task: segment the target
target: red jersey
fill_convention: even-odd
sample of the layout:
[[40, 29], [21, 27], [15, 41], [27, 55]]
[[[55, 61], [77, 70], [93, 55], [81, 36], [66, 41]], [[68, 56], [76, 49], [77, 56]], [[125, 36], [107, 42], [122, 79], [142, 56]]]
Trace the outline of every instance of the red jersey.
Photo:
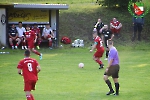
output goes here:
[[24, 78], [24, 82], [26, 82], [30, 80], [38, 80], [38, 75], [36, 74], [38, 74], [37, 70], [37, 66], [39, 65], [37, 61], [35, 59], [31, 58], [24, 58], [24, 59], [20, 61], [17, 67], [18, 69], [22, 69], [23, 74], [22, 74]]
[[36, 33], [35, 32], [30, 30], [31, 31], [26, 31], [25, 34], [26, 40], [29, 42], [34, 42], [35, 36], [36, 38]]
[[34, 28], [34, 27], [30, 30], [33, 31], [37, 34], [40, 34], [40, 28], [36, 27], [38, 28]]
[[98, 35], [94, 40], [94, 42], [96, 42], [97, 43], [96, 48], [98, 51], [101, 51], [101, 49], [104, 49], [102, 40], [101, 39]]
[[114, 21], [109, 22], [114, 26], [119, 26], [120, 22], [118, 21], [114, 22]]

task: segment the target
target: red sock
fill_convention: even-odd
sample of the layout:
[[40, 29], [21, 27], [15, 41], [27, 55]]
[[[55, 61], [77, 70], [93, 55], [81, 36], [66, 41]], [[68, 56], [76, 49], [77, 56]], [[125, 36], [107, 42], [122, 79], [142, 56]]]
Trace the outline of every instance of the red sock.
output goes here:
[[40, 53], [38, 51], [34, 50], [33, 51], [34, 53], [40, 56]]
[[15, 45], [18, 46], [18, 44]]
[[95, 60], [99, 65], [102, 64], [102, 61], [98, 59], [96, 60]]
[[34, 100], [34, 98], [32, 94], [30, 94], [30, 95], [32, 99], [33, 100]]
[[30, 95], [26, 95], [27, 100], [33, 100]]
[[41, 40], [38, 41], [38, 47], [41, 43]]
[[52, 40], [49, 40], [49, 47], [53, 46], [52, 45]]

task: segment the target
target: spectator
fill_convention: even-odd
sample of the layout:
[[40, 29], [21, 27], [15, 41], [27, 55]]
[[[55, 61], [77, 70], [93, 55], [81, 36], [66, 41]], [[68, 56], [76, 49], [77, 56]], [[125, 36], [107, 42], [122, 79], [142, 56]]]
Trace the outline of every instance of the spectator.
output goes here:
[[106, 50], [105, 48], [106, 52], [106, 56], [105, 60], [109, 59], [108, 58], [109, 49], [107, 43], [108, 40], [112, 40], [114, 36], [114, 34], [112, 34], [111, 30], [108, 29], [108, 25], [104, 25], [102, 32], [102, 38], [104, 45], [105, 43]]
[[141, 41], [141, 33], [143, 28], [144, 22], [144, 18], [139, 16], [137, 17], [133, 17], [133, 21], [134, 29], [132, 40], [133, 42], [135, 40], [137, 32], [138, 32], [138, 40]]
[[45, 28], [43, 28], [42, 37], [44, 39], [49, 41], [49, 48], [52, 49], [52, 38], [54, 38], [54, 34], [52, 28], [51, 30], [50, 24], [47, 24]]
[[26, 32], [25, 28], [22, 26], [22, 22], [18, 22], [18, 27], [16, 28], [18, 32], [18, 37], [21, 39], [22, 49], [27, 49], [26, 42], [24, 38], [24, 34], [23, 36], [24, 32]]
[[120, 33], [121, 27], [122, 29], [122, 24], [115, 18], [114, 17], [110, 23], [110, 28], [113, 34], [118, 37]]
[[36, 40], [37, 44], [36, 48], [37, 46], [37, 49], [40, 49], [40, 47], [39, 47], [41, 43], [41, 37], [40, 28], [37, 27], [39, 26], [35, 23], [32, 28], [31, 30], [35, 32], [37, 35], [37, 42]]
[[[9, 30], [9, 42], [13, 50], [14, 48], [17, 49], [19, 44], [20, 44], [21, 41], [19, 37], [18, 39], [18, 33], [16, 29], [14, 24], [12, 24], [11, 28]], [[15, 48], [13, 42], [16, 41], [17, 42], [15, 46]]]
[[101, 21], [100, 17], [94, 27], [95, 29], [96, 27], [98, 36], [102, 36], [101, 35], [102, 30], [101, 30], [104, 25], [105, 24]]

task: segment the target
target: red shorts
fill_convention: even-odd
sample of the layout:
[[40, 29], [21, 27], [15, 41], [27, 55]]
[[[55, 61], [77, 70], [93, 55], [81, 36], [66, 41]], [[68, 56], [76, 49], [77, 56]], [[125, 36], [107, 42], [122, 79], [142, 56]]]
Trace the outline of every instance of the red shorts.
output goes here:
[[99, 58], [101, 58], [103, 56], [104, 50], [105, 49], [100, 49], [102, 50], [99, 50], [94, 53], [94, 57]]
[[24, 83], [24, 91], [28, 91], [35, 90], [35, 86], [37, 81], [35, 80], [30, 80], [32, 81], [28, 81]]
[[52, 37], [50, 36], [52, 35], [47, 35], [47, 37], [42, 36], [42, 40], [43, 38], [44, 40]]
[[116, 34], [114, 33], [118, 34], [120, 32], [121, 28], [117, 29], [113, 28], [111, 28], [112, 33]]
[[28, 42], [28, 48], [32, 49], [33, 47], [34, 49], [34, 42]]

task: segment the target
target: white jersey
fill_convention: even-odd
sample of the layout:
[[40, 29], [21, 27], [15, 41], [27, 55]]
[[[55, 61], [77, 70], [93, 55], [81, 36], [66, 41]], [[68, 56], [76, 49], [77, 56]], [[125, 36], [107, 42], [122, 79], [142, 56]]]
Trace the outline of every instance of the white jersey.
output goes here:
[[42, 36], [46, 35], [44, 34], [49, 34], [53, 32], [53, 31], [50, 27], [49, 29], [43, 28]]
[[26, 32], [25, 28], [24, 27], [20, 28], [21, 27], [16, 27], [16, 28], [18, 32], [18, 37], [22, 37], [24, 32]]

